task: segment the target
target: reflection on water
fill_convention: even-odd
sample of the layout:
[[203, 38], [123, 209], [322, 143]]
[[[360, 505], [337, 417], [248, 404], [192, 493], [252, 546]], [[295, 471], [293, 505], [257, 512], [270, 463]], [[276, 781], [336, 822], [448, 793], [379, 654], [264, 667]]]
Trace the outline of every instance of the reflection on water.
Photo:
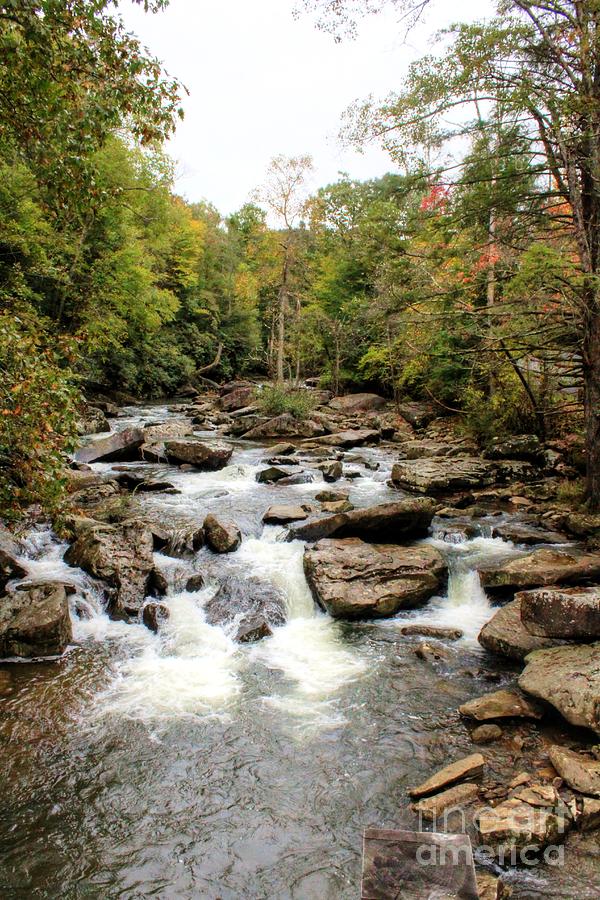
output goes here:
[[[303, 544], [283, 542], [284, 530], [261, 525], [262, 515], [271, 502], [312, 502], [323, 482], [279, 488], [255, 483], [257, 467], [267, 454], [263, 447], [237, 448], [232, 465], [218, 473], [183, 473], [170, 466], [166, 475], [183, 493], [175, 496], [146, 495], [139, 499], [164, 522], [199, 523], [209, 509], [232, 517], [244, 531], [244, 543], [236, 554], [219, 558], [202, 549], [193, 560], [155, 555], [168, 580], [171, 617], [156, 636], [141, 626], [112, 622], [105, 616], [94, 582], [61, 562], [65, 547], [42, 528], [29, 536], [24, 550], [32, 577], [68, 579], [78, 590], [71, 603], [84, 617], [74, 619], [76, 645], [58, 663], [12, 665], [10, 691], [0, 698], [1, 787], [4, 807], [0, 823], [0, 894], [7, 897], [111, 897], [294, 898], [298, 900], [356, 898], [360, 875], [361, 834], [364, 826], [413, 827], [406, 789], [452, 757], [471, 752], [473, 746], [455, 711], [461, 702], [490, 688], [484, 680], [488, 663], [476, 644], [476, 634], [493, 612], [473, 569], [479, 560], [519, 552], [499, 539], [480, 538], [462, 542], [432, 541], [449, 559], [450, 575], [447, 593], [421, 609], [375, 625], [336, 623], [315, 608], [302, 571]], [[285, 595], [289, 621], [256, 646], [234, 644], [227, 629], [207, 624], [203, 608], [224, 575], [252, 577], [271, 584]], [[562, 873], [546, 872], [519, 881], [514, 897], [596, 897], [600, 888], [591, 853]], [[465, 636], [447, 660], [435, 666], [415, 659], [413, 639], [400, 637], [397, 624], [409, 621], [462, 628]], [[384, 484], [391, 462], [377, 449], [364, 454], [382, 465], [377, 473], [354, 461], [364, 477], [347, 484], [357, 506], [395, 497]], [[207, 574], [207, 588], [193, 594], [182, 589], [194, 570]], [[142, 414], [145, 421], [160, 419], [166, 411], [151, 407]], [[130, 409], [118, 426], [139, 422], [139, 413]]]

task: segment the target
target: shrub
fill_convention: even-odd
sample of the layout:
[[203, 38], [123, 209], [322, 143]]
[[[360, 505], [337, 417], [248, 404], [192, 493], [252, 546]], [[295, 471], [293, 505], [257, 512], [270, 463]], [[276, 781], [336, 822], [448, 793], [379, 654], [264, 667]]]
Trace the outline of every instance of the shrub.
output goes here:
[[294, 389], [279, 385], [272, 384], [263, 386], [256, 391], [256, 402], [263, 415], [276, 416], [287, 413], [299, 420], [307, 419], [315, 408], [315, 399], [308, 390]]

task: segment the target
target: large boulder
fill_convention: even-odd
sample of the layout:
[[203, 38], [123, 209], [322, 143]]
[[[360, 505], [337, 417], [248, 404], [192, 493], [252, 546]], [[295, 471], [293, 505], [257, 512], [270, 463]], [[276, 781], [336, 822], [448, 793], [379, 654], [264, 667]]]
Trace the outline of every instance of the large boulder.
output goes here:
[[540, 848], [562, 842], [570, 826], [570, 820], [560, 806], [558, 798], [554, 800], [554, 806], [539, 806], [531, 804], [515, 796], [499, 804], [494, 808], [486, 807], [477, 818], [477, 825], [482, 843], [487, 847], [494, 848], [501, 861], [510, 859], [509, 853], [511, 849], [520, 850], [527, 848]]
[[171, 462], [188, 464], [205, 471], [213, 471], [218, 470], [226, 466], [232, 456], [233, 448], [227, 444], [215, 443], [206, 443], [196, 440], [190, 439], [186, 440], [170, 440], [165, 442], [166, 457]]
[[18, 560], [19, 553], [18, 546], [12, 535], [5, 527], [0, 524], [0, 595], [5, 590], [7, 583], [11, 580], [25, 577], [27, 573], [26, 569], [22, 566]]
[[343, 540], [324, 539], [304, 552], [304, 569], [308, 583], [317, 603], [335, 618], [355, 619], [392, 616], [400, 610], [413, 608], [423, 603], [438, 591], [446, 574], [446, 566], [440, 554], [432, 547], [425, 545], [409, 548], [386, 544], [368, 544], [355, 537]]
[[26, 584], [0, 598], [0, 658], [15, 657], [29, 658], [58, 655], [62, 654], [72, 639], [72, 628], [65, 585], [61, 583]]
[[169, 607], [164, 603], [154, 601], [150, 601], [143, 606], [142, 613], [142, 622], [152, 632], [157, 633], [164, 622], [168, 621], [170, 614]]
[[398, 412], [410, 425], [417, 429], [425, 428], [431, 422], [436, 418], [438, 414], [432, 406], [426, 403], [412, 402], [406, 402], [398, 405]]
[[495, 482], [495, 469], [493, 464], [474, 457], [441, 457], [404, 460], [394, 465], [392, 471], [392, 482], [397, 487], [423, 493], [442, 493], [488, 486]]
[[211, 514], [205, 518], [203, 527], [206, 543], [214, 552], [221, 553], [228, 553], [233, 552], [239, 548], [242, 540], [241, 532], [235, 524], [224, 521]]
[[258, 424], [243, 433], [242, 438], [250, 440], [258, 440], [282, 437], [297, 437], [312, 438], [326, 433], [326, 428], [312, 420], [299, 420], [287, 412]]
[[76, 425], [77, 434], [81, 436], [106, 432], [110, 432], [111, 428], [105, 414], [100, 408], [92, 406], [86, 406], [78, 417]]
[[70, 565], [81, 568], [104, 583], [109, 612], [115, 619], [138, 615], [148, 594], [156, 592], [156, 582], [153, 555], [153, 536], [150, 528], [139, 522], [133, 521], [111, 525], [83, 519], [77, 523], [76, 538], [65, 554], [65, 561]]
[[519, 679], [519, 685], [526, 693], [552, 704], [565, 719], [573, 725], [588, 728], [600, 735], [600, 643], [575, 645], [571, 644], [536, 651], [527, 657], [527, 664]]
[[515, 600], [499, 609], [481, 631], [478, 638], [480, 644], [489, 651], [495, 654], [519, 661], [523, 660], [531, 651], [555, 646], [557, 642], [551, 639], [535, 637], [526, 630], [521, 620], [521, 608], [519, 600]]
[[284, 624], [286, 617], [285, 599], [274, 587], [255, 578], [242, 578], [231, 576], [225, 579], [215, 594], [204, 607], [206, 618], [209, 623], [232, 628], [234, 638], [241, 643], [253, 642], [270, 635], [273, 627]]
[[539, 463], [543, 461], [544, 450], [539, 438], [535, 435], [518, 435], [502, 441], [497, 441], [493, 443], [484, 451], [483, 456], [488, 459], [493, 460], [525, 460], [535, 463]]
[[360, 412], [366, 412], [380, 409], [386, 406], [387, 402], [384, 397], [371, 393], [360, 393], [337, 397], [330, 401], [329, 406], [333, 409], [337, 411], [349, 414]]
[[562, 584], [589, 584], [600, 580], [600, 553], [588, 554], [547, 549], [538, 549], [527, 555], [506, 561], [499, 565], [492, 563], [481, 566], [479, 570], [482, 584], [487, 590], [502, 590], [541, 587]]
[[555, 745], [550, 748], [548, 753], [551, 763], [561, 777], [572, 789], [589, 796], [600, 797], [600, 761], [587, 755], [580, 754], [561, 746]]
[[144, 428], [144, 443], [151, 444], [162, 442], [166, 440], [184, 437], [192, 433], [192, 426], [189, 419], [170, 419], [163, 422], [149, 425]]
[[521, 592], [517, 596], [521, 604], [521, 619], [526, 629], [534, 636], [587, 641], [600, 639], [600, 587], [582, 588], [568, 588], [550, 587], [550, 588]]
[[221, 397], [219, 402], [222, 410], [226, 412], [233, 412], [242, 409], [251, 405], [254, 399], [256, 387], [250, 383], [238, 385]]
[[138, 460], [139, 455], [139, 449], [144, 442], [144, 431], [139, 428], [128, 428], [92, 442], [81, 448], [75, 454], [75, 461], [82, 463], [126, 461]]
[[409, 498], [398, 501], [350, 511], [314, 520], [290, 529], [288, 540], [316, 541], [325, 538], [359, 537], [368, 541], [383, 541], [387, 543], [393, 543], [426, 536], [435, 511], [434, 501], [429, 498]]
[[308, 516], [308, 511], [301, 505], [283, 504], [281, 505], [274, 505], [268, 508], [263, 517], [264, 524], [277, 524], [281, 525], [296, 521], [300, 521], [305, 520]]
[[350, 449], [354, 447], [375, 444], [379, 442], [381, 438], [380, 431], [373, 429], [351, 429], [323, 436], [318, 439], [318, 443], [323, 445]]
[[257, 482], [267, 484], [272, 484], [284, 479], [288, 478], [294, 474], [293, 469], [289, 468], [285, 469], [276, 465], [272, 465], [267, 468], [260, 470], [255, 477]]

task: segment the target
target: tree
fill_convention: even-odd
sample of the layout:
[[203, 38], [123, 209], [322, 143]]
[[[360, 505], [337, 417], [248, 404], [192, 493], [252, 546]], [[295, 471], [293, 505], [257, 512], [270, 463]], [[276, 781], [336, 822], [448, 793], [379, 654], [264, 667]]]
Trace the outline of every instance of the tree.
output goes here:
[[[271, 161], [264, 184], [255, 193], [255, 200], [265, 205], [275, 219], [281, 235], [281, 266], [278, 290], [277, 310], [274, 319], [274, 333], [276, 349], [276, 381], [281, 384], [284, 379], [285, 337], [285, 322], [292, 293], [290, 287], [293, 276], [293, 269], [298, 260], [294, 258], [294, 252], [298, 244], [297, 231], [303, 217], [308, 211], [306, 191], [306, 181], [313, 167], [311, 156], [290, 157], [278, 156]], [[296, 300], [298, 305], [298, 294]]]

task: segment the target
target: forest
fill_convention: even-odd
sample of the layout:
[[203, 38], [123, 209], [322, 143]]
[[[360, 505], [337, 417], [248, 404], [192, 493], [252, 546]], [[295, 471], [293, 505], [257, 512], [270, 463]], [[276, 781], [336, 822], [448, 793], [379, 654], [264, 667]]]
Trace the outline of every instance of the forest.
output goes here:
[[[85, 396], [102, 395], [116, 399], [169, 397], [242, 376], [278, 383], [282, 402], [303, 413], [296, 394], [307, 378], [335, 394], [368, 388], [395, 399], [420, 399], [462, 417], [465, 429], [482, 443], [506, 434], [585, 433], [588, 463], [587, 494], [591, 511], [600, 505], [600, 294], [598, 285], [600, 201], [600, 12], [594, 0], [502, 0], [495, 20], [452, 27], [439, 53], [413, 63], [408, 78], [382, 103], [367, 101], [346, 112], [343, 139], [356, 144], [378, 138], [390, 153], [390, 175], [361, 183], [342, 174], [335, 183], [310, 191], [311, 157], [274, 157], [251, 201], [226, 217], [208, 202], [188, 203], [174, 191], [174, 166], [163, 145], [179, 119], [184, 86], [168, 78], [119, 19], [118, 4], [102, 0], [9, 0], [0, 4], [0, 393], [0, 513], [11, 518], [32, 501], [49, 508], [60, 501], [63, 456], [74, 444], [78, 412]], [[350, 39], [356, 18], [382, 5], [309, 0], [298, 14], [312, 13], [339, 40]], [[408, 25], [429, 3], [396, 3]], [[145, 2], [149, 15], [166, 4]]]

